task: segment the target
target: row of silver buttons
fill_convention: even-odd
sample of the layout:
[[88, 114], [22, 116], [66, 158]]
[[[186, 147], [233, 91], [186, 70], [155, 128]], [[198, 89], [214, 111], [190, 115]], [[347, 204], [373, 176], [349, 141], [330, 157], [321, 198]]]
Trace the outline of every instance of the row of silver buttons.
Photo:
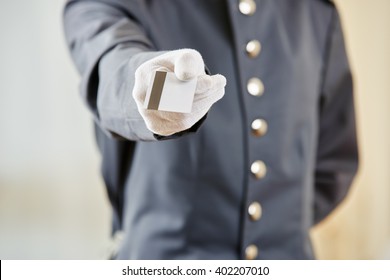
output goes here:
[[[251, 77], [247, 83], [247, 90], [250, 95], [257, 97], [262, 96], [265, 90], [263, 82], [257, 77]], [[252, 120], [251, 127], [252, 132], [255, 137], [262, 137], [267, 133], [268, 125], [264, 119], [258, 119]], [[256, 160], [251, 165], [250, 170], [256, 179], [261, 179], [265, 177], [267, 172], [267, 168], [264, 162], [260, 160]], [[243, 15], [252, 16], [256, 11], [256, 2], [253, 0], [239, 0], [239, 10]], [[247, 42], [245, 50], [248, 57], [253, 59], [259, 56], [261, 49], [261, 43], [256, 39]], [[257, 201], [253, 201], [247, 209], [250, 220], [254, 222], [260, 220], [262, 213], [262, 209], [261, 204]], [[256, 259], [259, 253], [258, 247], [254, 244], [249, 244], [245, 250], [245, 258], [249, 260]]]

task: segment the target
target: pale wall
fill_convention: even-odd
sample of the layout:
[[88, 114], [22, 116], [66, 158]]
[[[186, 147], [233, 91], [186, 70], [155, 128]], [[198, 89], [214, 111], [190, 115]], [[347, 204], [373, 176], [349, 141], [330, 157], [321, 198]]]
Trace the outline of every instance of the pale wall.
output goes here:
[[99, 173], [99, 160], [94, 141], [90, 115], [84, 107], [78, 94], [78, 77], [65, 46], [62, 29], [61, 19], [63, 0], [0, 0], [0, 179], [0, 258], [54, 259], [63, 258], [105, 258], [108, 244], [110, 214], [106, 197]]
[[336, 0], [343, 21], [349, 55], [355, 77], [356, 98], [358, 129], [361, 162], [359, 175], [347, 200], [331, 217], [313, 231], [313, 236], [319, 257], [327, 259], [353, 259], [390, 258], [390, 113], [390, 0]]

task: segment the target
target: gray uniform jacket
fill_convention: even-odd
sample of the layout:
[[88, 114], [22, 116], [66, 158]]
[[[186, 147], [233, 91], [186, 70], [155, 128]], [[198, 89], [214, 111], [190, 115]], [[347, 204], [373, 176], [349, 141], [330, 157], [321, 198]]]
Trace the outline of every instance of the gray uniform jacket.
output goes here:
[[[65, 34], [73, 58], [82, 77], [81, 95], [95, 116], [97, 138], [102, 157], [102, 170], [114, 214], [114, 230], [124, 230], [125, 236], [117, 257], [135, 259], [307, 259], [314, 257], [308, 233], [309, 229], [329, 214], [346, 195], [357, 168], [357, 151], [351, 77], [338, 14], [333, 3], [323, 0], [197, 0], [69, 0], [64, 11]], [[192, 47], [201, 53], [211, 74], [221, 73], [227, 78], [226, 95], [212, 107], [205, 119], [187, 131], [165, 139], [152, 134], [147, 128], [137, 109], [131, 94], [134, 82], [134, 72], [139, 65], [164, 51]]]

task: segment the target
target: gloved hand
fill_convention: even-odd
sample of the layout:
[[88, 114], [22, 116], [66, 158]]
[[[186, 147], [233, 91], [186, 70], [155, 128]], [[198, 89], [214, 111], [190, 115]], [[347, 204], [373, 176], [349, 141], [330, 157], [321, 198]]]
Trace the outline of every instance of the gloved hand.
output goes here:
[[[189, 129], [203, 117], [210, 109], [214, 103], [223, 97], [226, 80], [224, 76], [218, 74], [211, 76], [205, 74], [204, 63], [200, 53], [192, 49], [179, 49], [181, 50], [170, 51], [145, 62], [138, 67], [135, 73], [135, 82], [132, 94], [136, 102], [139, 111], [145, 122], [148, 129], [154, 133], [159, 135], [166, 136]], [[181, 80], [188, 80], [198, 77], [191, 113], [181, 113], [152, 110], [148, 110], [144, 108], [144, 102], [149, 84], [153, 73], [158, 70], [169, 72], [174, 72], [177, 78]]]

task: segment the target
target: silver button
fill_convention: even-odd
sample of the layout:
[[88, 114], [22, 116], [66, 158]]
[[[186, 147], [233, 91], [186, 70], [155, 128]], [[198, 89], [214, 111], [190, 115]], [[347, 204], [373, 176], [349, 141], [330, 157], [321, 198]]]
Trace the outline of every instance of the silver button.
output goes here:
[[255, 119], [252, 123], [251, 125], [252, 133], [256, 136], [260, 137], [265, 135], [266, 134], [268, 129], [268, 125], [266, 121], [262, 119]]
[[240, 0], [239, 3], [239, 9], [241, 13], [248, 16], [254, 14], [256, 10], [256, 4], [254, 0]]
[[248, 209], [248, 213], [252, 221], [257, 221], [261, 218], [262, 212], [262, 208], [259, 202], [253, 202], [249, 205]]
[[264, 92], [264, 86], [261, 80], [255, 77], [250, 79], [249, 80], [247, 84], [247, 89], [250, 94], [254, 96], [261, 96]]
[[267, 172], [267, 168], [264, 162], [259, 160], [253, 162], [251, 166], [251, 171], [254, 176], [258, 179], [261, 179], [265, 177]]
[[246, 246], [245, 252], [245, 256], [246, 260], [252, 260], [256, 259], [256, 258], [258, 255], [258, 247], [255, 245], [252, 244], [247, 247]]
[[252, 40], [248, 42], [246, 46], [246, 51], [249, 57], [254, 58], [258, 56], [261, 50], [261, 45], [259, 41], [257, 40]]

